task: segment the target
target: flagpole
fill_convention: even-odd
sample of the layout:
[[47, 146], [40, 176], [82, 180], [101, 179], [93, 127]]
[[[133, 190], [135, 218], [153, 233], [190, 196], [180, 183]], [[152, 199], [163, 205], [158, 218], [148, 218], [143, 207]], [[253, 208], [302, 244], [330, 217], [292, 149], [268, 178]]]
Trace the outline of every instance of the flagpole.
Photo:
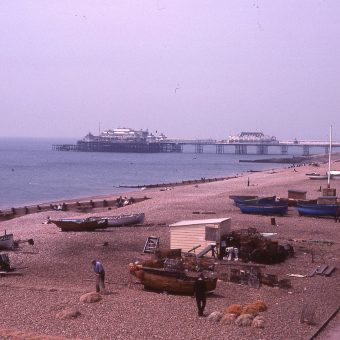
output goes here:
[[331, 168], [331, 161], [332, 145], [332, 124], [330, 127], [330, 135], [329, 152], [328, 169], [328, 176], [327, 178], [328, 182], [327, 186], [329, 190], [330, 188], [330, 184]]

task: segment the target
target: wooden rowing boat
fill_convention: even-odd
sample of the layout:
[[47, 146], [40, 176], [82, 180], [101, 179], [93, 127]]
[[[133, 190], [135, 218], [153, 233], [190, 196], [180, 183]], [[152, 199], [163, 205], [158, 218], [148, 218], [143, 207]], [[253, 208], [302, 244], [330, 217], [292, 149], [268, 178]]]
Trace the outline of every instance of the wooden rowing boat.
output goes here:
[[[136, 277], [143, 284], [145, 289], [153, 290], [158, 291], [165, 291], [173, 294], [188, 295], [194, 295], [194, 286], [198, 276], [188, 274], [183, 271], [173, 271], [162, 268], [157, 268], [145, 267], [141, 265], [130, 264], [130, 273]], [[207, 292], [211, 292], [216, 289], [217, 281], [217, 277], [213, 278], [205, 278]]]
[[131, 225], [136, 224], [143, 223], [145, 217], [145, 213], [138, 213], [134, 214], [124, 215], [105, 217], [101, 218], [107, 221], [107, 226], [110, 227], [117, 227]]
[[84, 231], [93, 231], [97, 229], [103, 229], [107, 227], [107, 220], [105, 219], [93, 217], [88, 217], [90, 218], [74, 219], [54, 219], [56, 220], [51, 219], [50, 218], [49, 223], [53, 223], [58, 226], [61, 230], [66, 232], [69, 231], [73, 231], [77, 232]]

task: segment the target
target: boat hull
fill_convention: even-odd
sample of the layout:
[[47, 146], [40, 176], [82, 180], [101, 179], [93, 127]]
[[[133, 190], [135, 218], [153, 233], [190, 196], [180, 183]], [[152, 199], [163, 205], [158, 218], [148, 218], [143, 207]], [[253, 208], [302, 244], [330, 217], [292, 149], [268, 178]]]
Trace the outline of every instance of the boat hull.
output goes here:
[[238, 204], [242, 203], [247, 200], [253, 199], [257, 199], [259, 197], [257, 196], [238, 195], [230, 195], [229, 198], [233, 200], [235, 205], [238, 206]]
[[298, 203], [297, 208], [299, 215], [312, 216], [330, 216], [335, 217], [339, 215], [340, 213], [340, 205], [336, 204], [327, 205], [323, 204], [304, 204]]
[[107, 220], [107, 226], [110, 227], [126, 226], [141, 223], [143, 223], [145, 217], [145, 213], [138, 213], [140, 214], [122, 215], [121, 215], [113, 217], [102, 218]]
[[326, 175], [308, 175], [309, 179], [314, 180], [327, 180], [328, 178], [328, 176]]
[[0, 250], [11, 249], [14, 247], [14, 241], [13, 234], [6, 234], [1, 236], [0, 237]]
[[252, 205], [271, 205], [276, 203], [276, 196], [270, 196], [268, 197], [259, 197], [255, 199], [251, 199], [247, 200], [244, 201], [243, 204]]
[[[158, 291], [165, 291], [173, 294], [186, 295], [194, 295], [194, 286], [196, 281], [196, 277], [189, 277], [182, 273], [165, 271], [164, 269], [154, 268], [148, 268], [144, 267], [137, 270], [133, 273], [140, 281], [144, 286], [145, 290], [146, 289]], [[205, 280], [207, 289], [205, 290], [208, 292], [215, 291], [217, 283], [217, 278], [209, 278]]]
[[248, 214], [267, 215], [284, 215], [287, 213], [288, 209], [288, 204], [284, 204], [280, 203], [281, 204], [260, 204], [256, 205], [244, 204], [240, 204], [239, 207], [242, 213]]
[[84, 219], [64, 219], [50, 220], [50, 222], [55, 224], [56, 225], [63, 231], [73, 231], [77, 232], [84, 231], [93, 231], [97, 229], [103, 229], [107, 227], [107, 222], [108, 221], [97, 218], [88, 218]]

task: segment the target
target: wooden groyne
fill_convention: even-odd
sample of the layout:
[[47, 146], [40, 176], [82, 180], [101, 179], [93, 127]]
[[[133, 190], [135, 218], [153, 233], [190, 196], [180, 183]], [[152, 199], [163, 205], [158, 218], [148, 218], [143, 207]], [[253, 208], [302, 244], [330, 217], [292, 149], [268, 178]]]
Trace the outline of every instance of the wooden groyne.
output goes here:
[[[86, 200], [76, 201], [76, 200], [61, 202], [63, 201], [58, 201], [55, 203], [48, 203], [19, 207], [13, 207], [8, 209], [0, 210], [0, 221], [3, 221], [29, 214], [50, 211], [66, 211], [89, 212], [96, 208], [119, 208], [122, 197], [120, 196], [115, 199], [108, 199]], [[238, 177], [236, 176], [228, 176], [230, 177], [210, 178], [204, 178], [192, 180], [186, 180], [179, 182], [174, 182], [154, 184], [132, 185], [120, 185], [119, 188], [133, 188], [137, 189], [148, 188], [165, 188], [186, 185], [199, 184], [226, 180]], [[143, 197], [136, 197], [125, 198], [122, 200], [128, 200], [130, 204], [137, 203], [150, 198], [145, 196]]]
[[3, 221], [22, 216], [29, 214], [50, 211], [70, 211], [85, 212], [89, 212], [96, 208], [106, 208], [110, 209], [115, 208], [126, 205], [122, 203], [122, 200], [127, 202], [127, 204], [132, 204], [140, 202], [150, 198], [145, 196], [136, 198], [137, 197], [123, 198], [121, 196], [114, 199], [109, 200], [109, 199], [78, 201], [71, 201], [33, 205], [21, 207], [13, 207], [9, 209], [0, 210], [0, 221]]
[[311, 159], [311, 157], [292, 157], [290, 158], [276, 158], [260, 159], [250, 160], [244, 159], [240, 159], [239, 162], [256, 163], [269, 163], [288, 164], [297, 164], [306, 163], [310, 161]]
[[218, 181], [222, 181], [238, 177], [236, 176], [228, 176], [230, 177], [210, 178], [204, 178], [192, 180], [186, 180], [179, 182], [174, 182], [154, 184], [133, 185], [119, 185], [119, 188], [136, 188], [134, 189], [150, 188], [169, 187], [186, 185], [195, 184], [199, 184]]

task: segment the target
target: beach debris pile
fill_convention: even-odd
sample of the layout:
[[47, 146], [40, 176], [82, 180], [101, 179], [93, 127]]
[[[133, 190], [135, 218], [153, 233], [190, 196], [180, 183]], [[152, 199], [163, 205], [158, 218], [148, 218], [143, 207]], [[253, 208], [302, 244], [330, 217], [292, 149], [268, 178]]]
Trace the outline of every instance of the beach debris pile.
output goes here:
[[240, 327], [245, 327], [250, 326], [256, 328], [264, 328], [265, 322], [264, 316], [259, 313], [264, 312], [267, 310], [267, 306], [262, 300], [258, 300], [253, 303], [248, 304], [244, 305], [238, 304], [232, 304], [227, 307], [223, 312], [215, 311], [210, 314], [207, 319], [212, 322], [218, 322], [222, 324], [227, 324], [229, 325], [234, 324]]
[[253, 262], [263, 264], [274, 264], [282, 262], [294, 254], [294, 248], [289, 244], [280, 245], [277, 241], [271, 240], [265, 237], [254, 228], [250, 228], [230, 232], [221, 238], [221, 244], [220, 259], [226, 259], [230, 258], [230, 249], [233, 248], [233, 254], [235, 254], [235, 248], [238, 249], [236, 258], [246, 262], [252, 261]]

